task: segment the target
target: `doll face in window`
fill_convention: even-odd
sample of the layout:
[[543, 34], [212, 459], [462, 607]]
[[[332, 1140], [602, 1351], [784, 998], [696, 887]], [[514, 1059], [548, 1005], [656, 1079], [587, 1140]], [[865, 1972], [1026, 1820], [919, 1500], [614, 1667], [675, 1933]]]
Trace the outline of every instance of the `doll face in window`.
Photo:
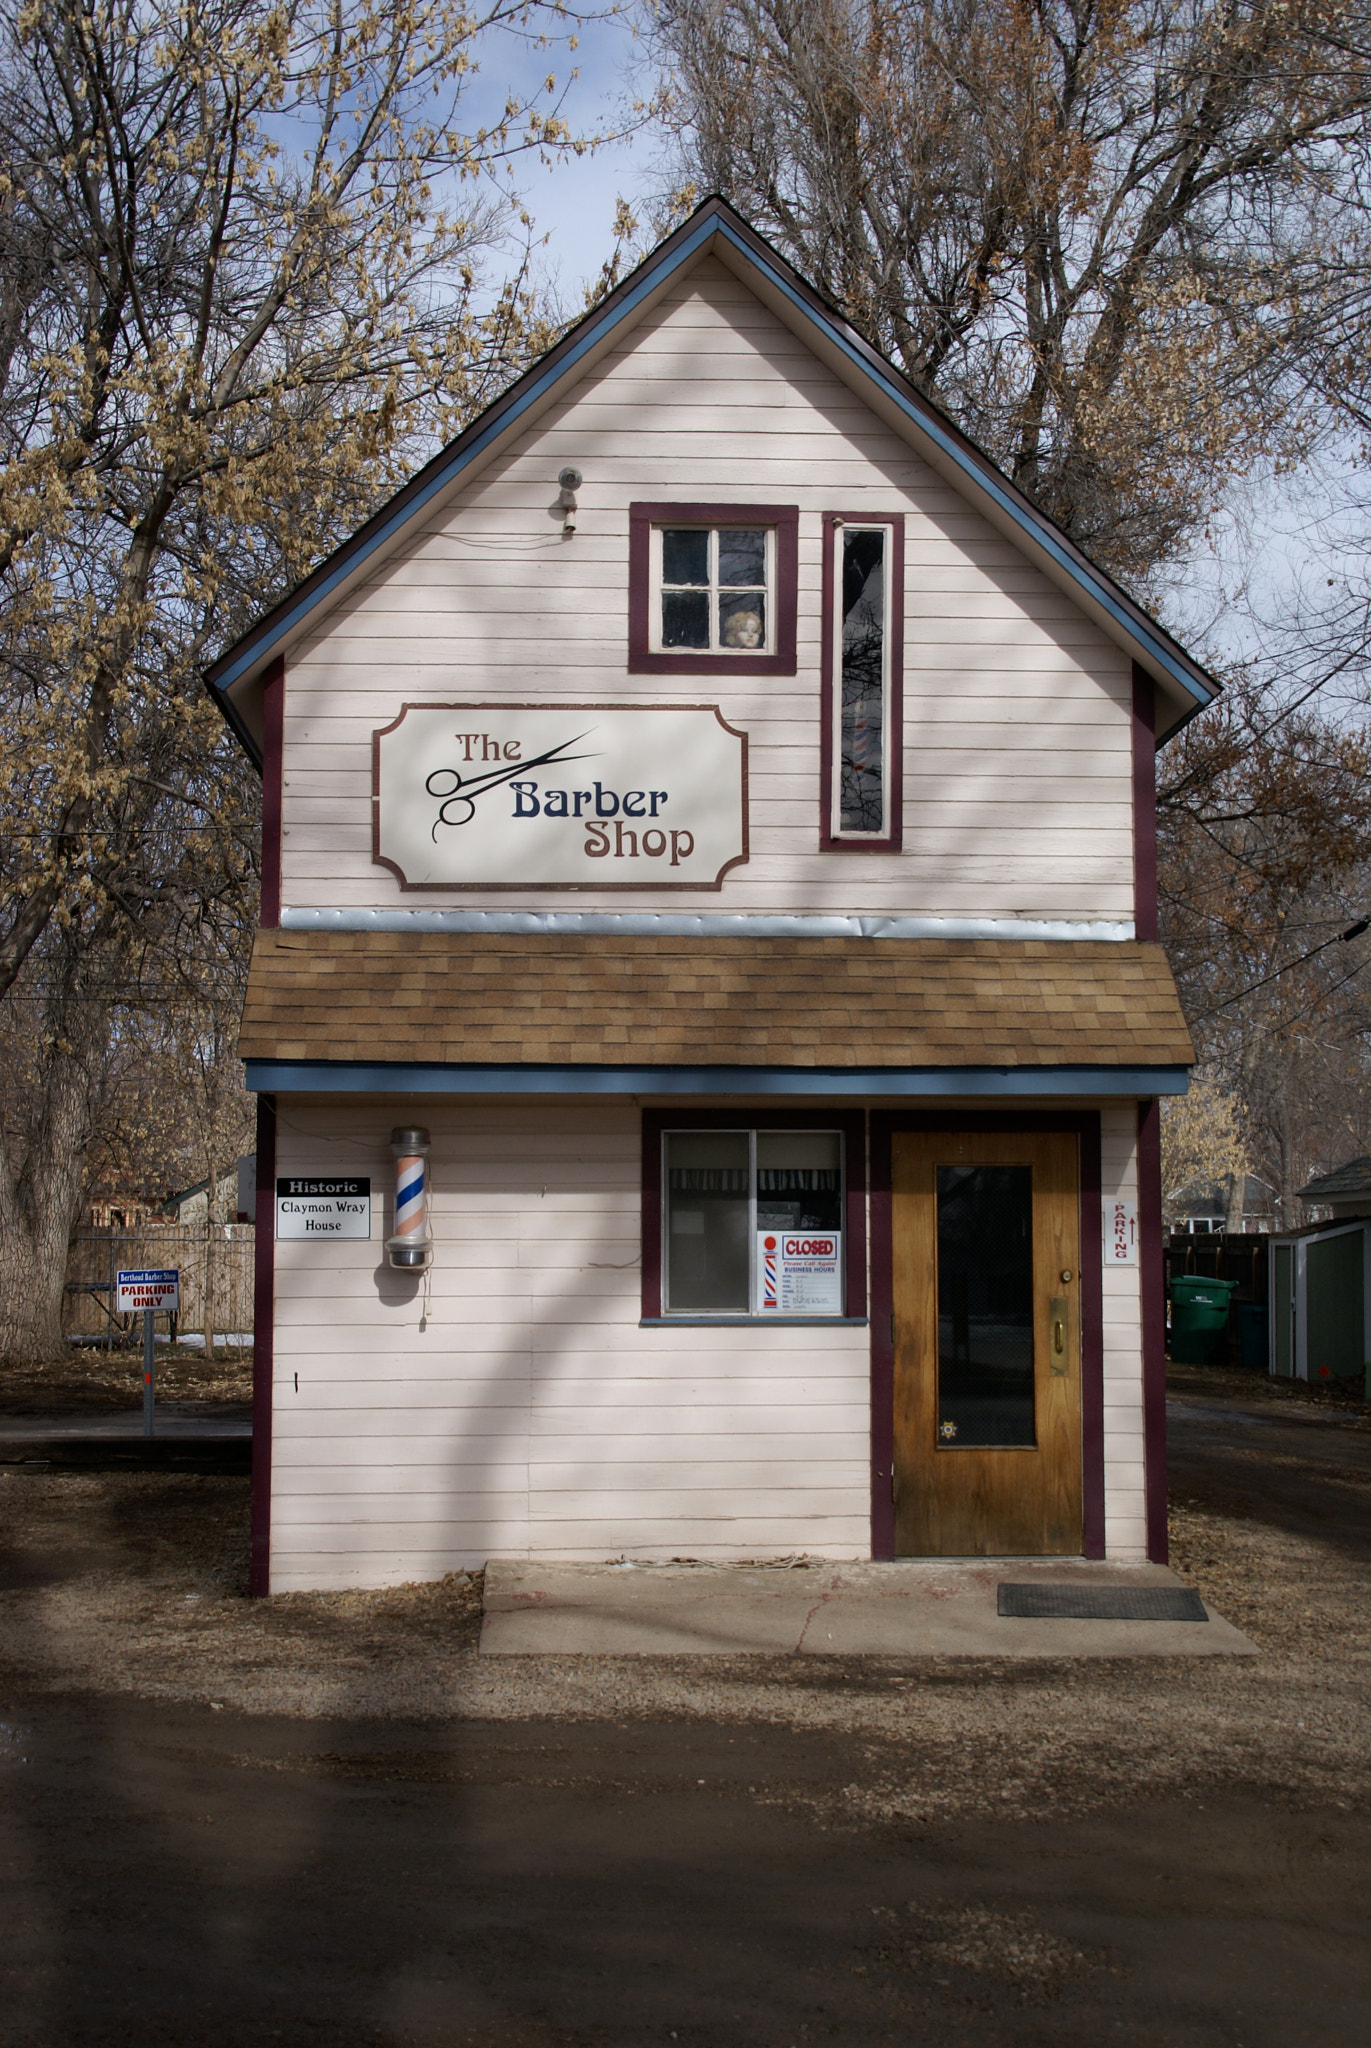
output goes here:
[[753, 610], [732, 611], [724, 621], [721, 640], [725, 647], [737, 649], [754, 650], [762, 646], [763, 638], [762, 620], [758, 612]]

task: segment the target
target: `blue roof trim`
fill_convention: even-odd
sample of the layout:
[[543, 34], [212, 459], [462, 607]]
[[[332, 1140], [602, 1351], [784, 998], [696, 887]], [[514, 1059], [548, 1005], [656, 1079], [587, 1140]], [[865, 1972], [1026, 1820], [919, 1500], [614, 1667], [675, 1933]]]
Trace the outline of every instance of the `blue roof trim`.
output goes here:
[[1187, 1066], [994, 1068], [972, 1067], [879, 1070], [718, 1067], [497, 1066], [492, 1065], [248, 1060], [247, 1087], [253, 1092], [318, 1093], [584, 1095], [970, 1096], [1100, 1096], [1133, 1098], [1184, 1094], [1189, 1087]]
[[212, 684], [221, 696], [245, 673], [259, 666], [279, 640], [354, 574], [356, 570], [399, 531], [566, 374], [668, 277], [697, 254], [701, 246], [718, 232], [719, 221], [711, 213], [683, 241], [679, 248], [630, 288], [618, 306], [588, 328], [568, 349], [464, 446], [362, 543], [350, 551], [307, 595], [281, 615], [271, 635], [255, 641]]
[[984, 455], [980, 461], [929, 401], [919, 405], [875, 349], [863, 346], [818, 307], [731, 222], [726, 211], [709, 204], [696, 224], [687, 223], [675, 249], [646, 259], [641, 278], [626, 280], [623, 299], [597, 316], [587, 316], [584, 330], [520, 390], [496, 404], [493, 416], [447, 461], [437, 456], [432, 477], [415, 489], [360, 543], [345, 546], [334, 566], [292, 604], [289, 599], [270, 629], [228, 657], [209, 687], [228, 709], [226, 692], [244, 675], [263, 664], [280, 641], [334, 593], [582, 360], [717, 235], [765, 278], [811, 326], [821, 329], [842, 354], [954, 463], [971, 485], [992, 499], [1022, 532], [1047, 554], [1201, 707], [1213, 702], [1217, 693], [1170, 650], [1165, 634], [1116, 595], [1107, 577], [1068, 545], [1046, 518], [1036, 513]]

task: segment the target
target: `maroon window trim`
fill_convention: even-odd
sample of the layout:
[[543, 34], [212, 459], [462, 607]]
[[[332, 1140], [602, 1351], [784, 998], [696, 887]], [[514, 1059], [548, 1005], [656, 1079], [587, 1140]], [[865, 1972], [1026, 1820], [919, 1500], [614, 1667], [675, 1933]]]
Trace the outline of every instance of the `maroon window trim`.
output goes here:
[[284, 684], [285, 675], [284, 660], [278, 656], [265, 671], [263, 689], [263, 713], [260, 922], [263, 929], [277, 928], [280, 919], [282, 888], [281, 865], [282, 843], [282, 775]]
[[893, 1245], [891, 1183], [893, 1135], [902, 1131], [1076, 1132], [1079, 1144], [1081, 1258], [1082, 1402], [1082, 1536], [1084, 1557], [1101, 1560], [1105, 1555], [1105, 1504], [1102, 1279], [1101, 1141], [1099, 1112], [1042, 1114], [950, 1113], [872, 1113], [871, 1154], [872, 1557], [880, 1561], [894, 1558], [893, 1453]]
[[249, 1592], [256, 1597], [270, 1593], [270, 1530], [273, 1399], [274, 1263], [276, 1109], [274, 1096], [263, 1094], [257, 1099], [254, 1305], [254, 1334]]
[[1149, 1561], [1168, 1564], [1165, 1319], [1165, 1288], [1160, 1147], [1160, 1113], [1158, 1100], [1139, 1103], [1137, 1160], [1139, 1213], [1139, 1276], [1142, 1348], [1146, 1541]]
[[661, 1190], [663, 1133], [670, 1130], [709, 1129], [723, 1130], [818, 1129], [842, 1131], [844, 1143], [845, 1318], [866, 1315], [866, 1194], [867, 1190], [865, 1114], [861, 1111], [831, 1110], [728, 1109], [644, 1110], [642, 1114], [642, 1199], [641, 1222], [642, 1262], [642, 1317], [651, 1320], [662, 1318], [662, 1241]]
[[[798, 508], [793, 506], [721, 503], [634, 502], [629, 506], [629, 673], [650, 674], [760, 676], [795, 675], [797, 666]], [[670, 524], [713, 526], [760, 525], [776, 529], [776, 653], [751, 657], [737, 653], [705, 653], [698, 650], [656, 651], [651, 648], [651, 605], [650, 568], [652, 527]]]
[[1132, 671], [1132, 766], [1135, 933], [1138, 940], [1155, 941], [1159, 938], [1156, 797], [1155, 684], [1136, 662]]
[[[902, 850], [903, 806], [903, 664], [905, 585], [905, 531], [903, 514], [827, 514], [823, 521], [820, 764], [820, 851], [885, 852]], [[835, 668], [836, 590], [836, 561], [839, 533], [844, 526], [888, 526], [892, 535], [889, 682], [891, 744], [887, 765], [890, 830], [886, 835], [853, 837], [836, 831], [833, 777], [838, 714], [838, 679]]]

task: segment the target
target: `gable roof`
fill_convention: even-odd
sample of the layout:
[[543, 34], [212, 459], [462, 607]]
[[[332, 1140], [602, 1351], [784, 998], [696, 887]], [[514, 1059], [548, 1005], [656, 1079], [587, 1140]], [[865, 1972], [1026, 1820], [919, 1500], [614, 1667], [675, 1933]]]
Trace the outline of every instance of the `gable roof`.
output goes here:
[[1158, 688], [1157, 738], [1162, 740], [1212, 700], [1220, 687], [1202, 666], [1014, 484], [936, 405], [884, 357], [721, 198], [711, 197], [515, 383], [205, 672], [209, 690], [253, 758], [260, 759], [260, 689], [264, 671], [397, 546], [414, 521], [548, 405], [566, 380], [585, 371], [707, 253], [716, 256], [897, 432], [1089, 614], [1151, 677]]

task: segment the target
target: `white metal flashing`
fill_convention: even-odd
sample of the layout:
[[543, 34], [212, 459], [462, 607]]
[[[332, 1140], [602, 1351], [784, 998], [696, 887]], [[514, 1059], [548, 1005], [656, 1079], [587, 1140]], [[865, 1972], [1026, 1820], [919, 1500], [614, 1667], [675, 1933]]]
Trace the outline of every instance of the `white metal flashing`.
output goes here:
[[294, 906], [282, 910], [280, 928], [304, 932], [387, 932], [471, 934], [560, 934], [721, 938], [871, 938], [1074, 942], [1089, 941], [1130, 942], [1137, 936], [1132, 920], [1057, 920], [819, 915], [723, 915], [635, 912], [568, 912], [375, 909]]

